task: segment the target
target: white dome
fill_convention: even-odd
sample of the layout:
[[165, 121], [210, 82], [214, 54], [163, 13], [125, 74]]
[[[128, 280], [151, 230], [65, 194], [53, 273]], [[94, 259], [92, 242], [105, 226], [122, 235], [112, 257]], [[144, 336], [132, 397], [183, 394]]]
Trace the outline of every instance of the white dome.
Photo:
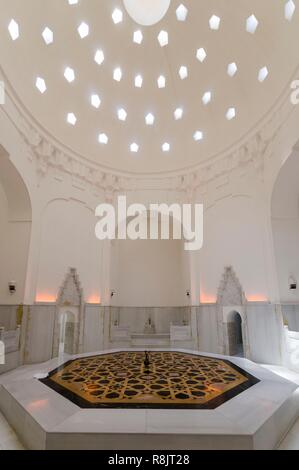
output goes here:
[[137, 23], [144, 26], [148, 26], [153, 25], [159, 22], [164, 17], [168, 10], [170, 5], [170, 0], [123, 0], [127, 11], [133, 20]]
[[[24, 106], [46, 131], [65, 147], [107, 169], [135, 174], [166, 174], [191, 170], [236, 146], [252, 132], [258, 129], [290, 84], [299, 61], [297, 48], [290, 45], [299, 43], [298, 10], [286, 16], [285, 2], [252, 0], [230, 2], [203, 0], [173, 0], [161, 22], [156, 25], [145, 27], [136, 24], [127, 13], [122, 0], [93, 0], [73, 2], [57, 0], [27, 1], [11, 0], [2, 4], [0, 26], [1, 40], [0, 44], [1, 66], [10, 84]], [[160, 14], [170, 2], [140, 1], [135, 4], [161, 6]], [[163, 152], [164, 142], [169, 143], [169, 152]], [[138, 145], [138, 152], [131, 152], [132, 144]], [[154, 121], [148, 124], [147, 116], [154, 116]]]

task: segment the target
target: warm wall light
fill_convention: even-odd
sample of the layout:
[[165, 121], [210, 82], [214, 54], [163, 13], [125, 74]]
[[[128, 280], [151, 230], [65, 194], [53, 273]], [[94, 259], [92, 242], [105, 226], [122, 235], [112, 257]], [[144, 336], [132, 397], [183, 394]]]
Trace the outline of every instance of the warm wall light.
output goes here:
[[213, 304], [217, 303], [217, 298], [215, 296], [206, 294], [205, 293], [201, 293], [200, 298], [200, 303], [203, 304]]
[[55, 303], [56, 301], [56, 296], [50, 294], [44, 293], [38, 293], [36, 296], [35, 302], [38, 303]]
[[88, 304], [101, 304], [101, 299], [100, 295], [94, 295], [90, 297], [87, 301]]
[[250, 302], [268, 302], [268, 298], [264, 295], [262, 294], [258, 294], [256, 295], [250, 295], [246, 296], [247, 301]]

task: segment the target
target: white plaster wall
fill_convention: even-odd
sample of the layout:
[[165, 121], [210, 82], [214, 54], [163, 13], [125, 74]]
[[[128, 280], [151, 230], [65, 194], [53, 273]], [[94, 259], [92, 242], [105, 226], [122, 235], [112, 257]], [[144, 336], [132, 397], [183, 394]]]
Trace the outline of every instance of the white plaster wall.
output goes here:
[[299, 302], [299, 286], [297, 290], [289, 290], [289, 279], [291, 275], [299, 284], [299, 186], [298, 182], [299, 168], [299, 152], [294, 150], [284, 164], [281, 169], [275, 183], [273, 191], [271, 208], [272, 214], [272, 226], [279, 290], [280, 301], [290, 303]]
[[[280, 297], [281, 302], [299, 302], [299, 218], [294, 218], [292, 219], [273, 219], [272, 223], [274, 235], [274, 242], [276, 258]], [[291, 275], [298, 282], [298, 286], [297, 290], [289, 290], [289, 279]]]
[[101, 243], [96, 239], [94, 231], [96, 220], [93, 211], [88, 208], [83, 204], [74, 200], [55, 200], [47, 205], [42, 217], [41, 238], [40, 243], [36, 298], [40, 300], [55, 300], [66, 273], [70, 267], [76, 267], [83, 290], [85, 298], [87, 301], [99, 294], [100, 288], [101, 250]]
[[[0, 182], [0, 266], [0, 300], [1, 304], [15, 304], [23, 302], [24, 298], [24, 294], [28, 255], [31, 227], [31, 222], [19, 220], [11, 220], [5, 193]], [[10, 296], [8, 285], [10, 281], [15, 281], [17, 289], [16, 294]]]
[[183, 260], [184, 253], [182, 241], [174, 240], [120, 240], [115, 242], [112, 249], [111, 282], [111, 286], [116, 292], [116, 296], [112, 299], [112, 304], [117, 306], [138, 307], [153, 307], [182, 306], [187, 305], [186, 289], [188, 285], [184, 277], [185, 267]]
[[254, 198], [240, 195], [233, 197], [227, 197], [211, 206], [206, 208], [204, 222], [204, 245], [202, 251], [197, 255], [200, 268], [200, 288], [202, 301], [215, 301], [217, 297], [217, 291], [225, 266], [232, 266], [237, 275], [248, 299], [261, 300], [268, 299], [268, 292], [266, 268], [266, 261], [264, 251], [264, 244], [265, 228], [262, 223], [262, 213]]

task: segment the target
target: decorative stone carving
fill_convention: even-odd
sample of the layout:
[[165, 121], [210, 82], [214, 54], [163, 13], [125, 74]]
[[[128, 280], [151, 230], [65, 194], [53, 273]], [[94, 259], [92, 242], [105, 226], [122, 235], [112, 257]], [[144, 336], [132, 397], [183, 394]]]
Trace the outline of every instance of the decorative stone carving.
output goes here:
[[232, 267], [226, 267], [225, 271], [219, 286], [217, 298], [217, 303], [222, 306], [240, 306], [245, 304], [246, 300], [242, 287]]
[[54, 325], [53, 344], [53, 351], [52, 356], [57, 357], [59, 353], [60, 320], [61, 310], [66, 307], [70, 307], [77, 312], [76, 319], [73, 325], [72, 324], [74, 338], [73, 345], [73, 353], [77, 354], [81, 353], [83, 349], [84, 327], [84, 302], [83, 293], [77, 272], [75, 268], [70, 268], [59, 291], [56, 304], [56, 312]]
[[225, 270], [219, 286], [217, 298], [217, 327], [219, 347], [221, 353], [230, 355], [235, 353], [233, 345], [234, 341], [234, 335], [235, 327], [226, 315], [229, 311], [239, 313], [242, 319], [242, 325], [243, 347], [245, 357], [250, 358], [250, 353], [248, 331], [247, 318], [245, 310], [246, 298], [240, 282], [236, 274], [231, 266], [225, 268]]
[[68, 272], [64, 281], [59, 291], [57, 299], [57, 306], [80, 306], [83, 301], [83, 292], [80, 283], [78, 275], [75, 268], [70, 268], [69, 272]]

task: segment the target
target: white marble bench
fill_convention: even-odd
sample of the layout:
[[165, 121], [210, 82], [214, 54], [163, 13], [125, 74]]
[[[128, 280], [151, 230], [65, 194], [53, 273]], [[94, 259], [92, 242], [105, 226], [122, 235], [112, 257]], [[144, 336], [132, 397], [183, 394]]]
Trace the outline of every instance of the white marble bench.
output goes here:
[[192, 339], [191, 326], [189, 325], [177, 325], [171, 324], [170, 331], [170, 335], [171, 341], [189, 341]]
[[121, 341], [119, 342], [126, 341], [130, 341], [131, 339], [131, 334], [130, 329], [129, 327], [113, 326], [111, 328], [111, 337], [112, 341]]
[[2, 326], [0, 329], [0, 374], [8, 371], [17, 367], [18, 367], [19, 363], [20, 335], [20, 326], [16, 330], [6, 331]]

